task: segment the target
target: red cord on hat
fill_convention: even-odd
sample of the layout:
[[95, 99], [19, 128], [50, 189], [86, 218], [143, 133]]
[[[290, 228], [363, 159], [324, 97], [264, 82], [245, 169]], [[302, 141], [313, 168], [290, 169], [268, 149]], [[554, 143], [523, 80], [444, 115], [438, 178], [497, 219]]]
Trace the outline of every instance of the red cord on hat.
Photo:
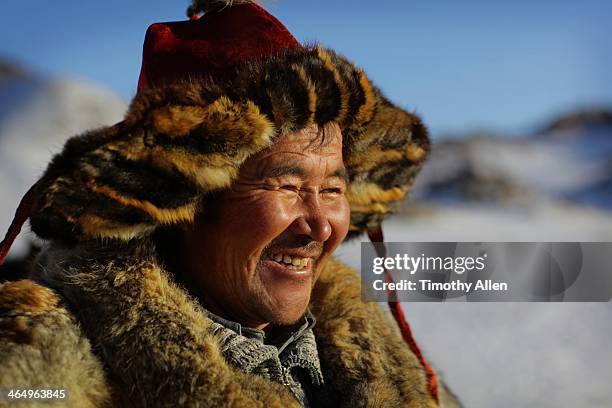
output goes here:
[[[418, 359], [423, 367], [425, 371], [428, 382], [428, 391], [434, 400], [439, 404], [438, 391], [438, 382], [437, 377], [431, 366], [428, 364], [415, 340], [410, 326], [406, 319], [400, 303], [395, 300], [389, 300], [388, 304], [392, 314], [398, 325], [404, 340]], [[368, 231], [368, 236], [373, 244], [376, 252], [379, 257], [386, 257], [387, 252], [384, 243], [384, 237], [381, 225]], [[385, 267], [384, 274], [386, 282], [393, 282], [393, 278]], [[395, 290], [388, 290], [389, 299], [397, 299]]]
[[12, 222], [6, 234], [4, 239], [0, 244], [0, 266], [3, 265], [12, 244], [20, 232], [23, 225], [31, 215], [34, 207], [34, 202], [37, 197], [38, 188], [40, 181], [39, 181], [33, 185], [22, 198], [19, 204]]

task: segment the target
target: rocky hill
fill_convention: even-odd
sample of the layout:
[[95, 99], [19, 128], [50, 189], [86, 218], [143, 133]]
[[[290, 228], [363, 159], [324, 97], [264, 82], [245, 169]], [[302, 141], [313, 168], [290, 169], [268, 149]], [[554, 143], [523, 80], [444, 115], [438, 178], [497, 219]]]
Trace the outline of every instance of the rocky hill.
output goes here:
[[413, 199], [443, 203], [458, 202], [487, 202], [492, 203], [531, 202], [544, 198], [562, 200], [605, 209], [612, 209], [612, 111], [600, 109], [573, 113], [556, 119], [537, 133], [518, 138], [512, 138], [495, 135], [470, 135], [461, 139], [443, 140], [434, 144], [431, 157], [418, 179], [412, 195]]

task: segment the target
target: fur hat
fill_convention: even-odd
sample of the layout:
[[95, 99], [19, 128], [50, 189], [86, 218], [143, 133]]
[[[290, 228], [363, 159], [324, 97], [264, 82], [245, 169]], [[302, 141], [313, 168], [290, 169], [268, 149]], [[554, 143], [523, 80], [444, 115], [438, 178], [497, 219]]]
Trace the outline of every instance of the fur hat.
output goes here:
[[[150, 235], [157, 227], [193, 221], [202, 198], [208, 193], [229, 187], [246, 159], [274, 142], [277, 137], [317, 124], [320, 128], [333, 121], [339, 125], [343, 134], [343, 155], [349, 178], [347, 197], [351, 207], [350, 236], [377, 230], [381, 222], [407, 194], [428, 153], [430, 147], [426, 128], [417, 116], [394, 105], [372, 83], [365, 73], [341, 55], [318, 46], [301, 46], [279, 21], [249, 0], [194, 0], [188, 12], [192, 20], [151, 25], [146, 36], [138, 92], [121, 123], [69, 139], [60, 154], [56, 155], [41, 178], [24, 197], [5, 239], [0, 246], [0, 265], [23, 223], [29, 218], [34, 232], [42, 238], [69, 243], [98, 239], [130, 240]], [[435, 388], [435, 376], [431, 375], [432, 387]]]
[[[347, 196], [351, 206], [350, 237], [375, 228], [406, 195], [429, 150], [427, 130], [418, 117], [392, 104], [372, 83], [364, 72], [339, 54], [320, 47], [301, 47], [281, 23], [256, 4], [250, 3], [219, 9], [219, 1], [195, 1], [190, 10], [192, 14], [206, 6], [216, 10], [198, 20], [154, 24], [149, 28], [145, 43], [140, 89], [122, 122], [69, 139], [60, 154], [56, 155], [35, 187], [36, 194], [28, 194], [29, 217], [33, 231], [43, 239], [71, 242], [100, 238], [116, 238], [127, 240], [148, 235], [158, 226], [193, 221], [200, 199], [207, 193], [228, 187], [246, 158], [270, 145], [280, 135], [299, 130], [313, 124], [339, 123], [343, 135], [343, 152], [349, 178]], [[259, 34], [266, 45], [250, 48], [249, 43]], [[235, 34], [245, 28], [250, 35]]]

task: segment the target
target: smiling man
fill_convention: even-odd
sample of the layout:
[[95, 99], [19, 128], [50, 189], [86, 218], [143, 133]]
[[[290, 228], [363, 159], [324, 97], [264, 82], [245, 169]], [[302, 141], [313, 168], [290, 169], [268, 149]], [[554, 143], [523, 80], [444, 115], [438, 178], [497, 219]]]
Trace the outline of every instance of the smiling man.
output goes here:
[[267, 329], [270, 324], [287, 325], [294, 323], [303, 316], [309, 302], [312, 288], [326, 261], [347, 234], [351, 210], [346, 198], [346, 172], [342, 158], [342, 136], [338, 125], [327, 125], [323, 133], [314, 125], [281, 138], [274, 144], [246, 160], [229, 189], [214, 196], [215, 216], [212, 221], [205, 212], [196, 216], [195, 222], [186, 226], [183, 233], [173, 240], [175, 245], [168, 253], [169, 262], [181, 263], [173, 268], [192, 290], [208, 310], [249, 327]]
[[428, 134], [418, 117], [393, 105], [374, 87], [363, 71], [333, 51], [300, 45], [279, 21], [249, 0], [195, 1], [190, 9], [191, 21], [153, 24], [147, 31], [138, 93], [121, 123], [70, 139], [22, 201], [0, 251], [0, 263], [23, 222], [29, 217], [33, 231], [47, 242], [28, 279], [0, 284], [0, 389], [53, 389], [70, 406], [333, 407], [452, 406], [456, 404], [424, 359], [406, 325], [400, 331], [378, 304], [362, 302], [358, 274], [331, 257], [344, 238], [377, 231], [381, 222], [406, 195], [429, 150]]

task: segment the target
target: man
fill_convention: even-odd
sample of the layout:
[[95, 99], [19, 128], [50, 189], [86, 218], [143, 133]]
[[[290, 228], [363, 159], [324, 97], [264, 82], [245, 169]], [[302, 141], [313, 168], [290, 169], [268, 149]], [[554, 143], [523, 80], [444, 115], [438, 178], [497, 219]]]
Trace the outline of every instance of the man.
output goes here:
[[383, 97], [361, 70], [330, 50], [302, 47], [274, 17], [249, 1], [195, 1], [190, 14], [206, 11], [205, 17], [186, 22], [154, 24], [147, 33], [138, 93], [122, 123], [71, 139], [24, 199], [0, 251], [5, 253], [23, 218], [29, 216], [34, 233], [49, 241], [29, 279], [0, 285], [0, 388], [64, 389], [70, 406], [323, 406], [452, 406], [452, 398], [438, 382], [408, 332], [400, 333], [377, 304], [362, 304], [357, 274], [330, 256], [346, 236], [376, 230], [395, 202], [403, 199], [428, 151], [427, 132], [417, 117], [398, 108]]

